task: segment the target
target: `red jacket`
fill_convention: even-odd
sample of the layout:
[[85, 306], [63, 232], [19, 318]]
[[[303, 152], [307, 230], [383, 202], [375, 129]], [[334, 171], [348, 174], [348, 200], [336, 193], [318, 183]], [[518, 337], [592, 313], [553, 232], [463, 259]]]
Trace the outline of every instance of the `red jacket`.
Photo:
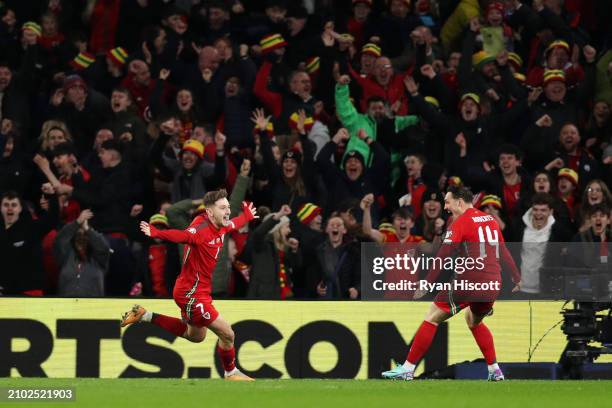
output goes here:
[[[134, 80], [134, 76], [132, 73], [128, 73], [128, 74], [121, 82], [121, 86], [127, 88], [130, 92], [133, 98], [134, 102], [138, 109], [139, 115], [142, 119], [146, 116], [144, 114], [149, 105], [150, 97], [154, 89], [156, 84], [156, 80], [151, 79], [147, 87], [136, 83]], [[164, 96], [166, 93], [166, 89], [164, 89]]]
[[403, 83], [406, 73], [394, 74], [386, 88], [384, 88], [371, 76], [364, 78], [361, 76], [351, 68], [349, 68], [351, 76], [362, 87], [362, 95], [360, 103], [361, 112], [367, 112], [367, 102], [370, 97], [375, 96], [379, 96], [386, 100], [391, 107], [395, 102], [400, 101], [400, 107], [396, 114], [396, 115], [401, 116], [408, 115], [408, 99], [406, 95], [404, 83]]
[[93, 54], [103, 53], [115, 47], [115, 39], [119, 18], [121, 0], [97, 0], [90, 19], [91, 29], [90, 45], [89, 49]]
[[149, 247], [149, 260], [148, 260], [150, 276], [152, 284], [152, 289], [155, 296], [160, 297], [168, 297], [169, 295], [166, 285], [164, 273], [165, 273], [165, 269], [167, 256], [167, 248], [165, 244], [154, 244]]

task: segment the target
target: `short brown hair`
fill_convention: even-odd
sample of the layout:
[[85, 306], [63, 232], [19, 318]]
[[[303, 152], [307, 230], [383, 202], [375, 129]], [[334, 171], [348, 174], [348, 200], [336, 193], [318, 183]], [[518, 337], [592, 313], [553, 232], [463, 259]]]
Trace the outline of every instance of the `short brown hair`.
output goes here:
[[395, 218], [408, 219], [414, 221], [414, 216], [412, 211], [407, 207], [401, 207], [399, 208], [393, 212], [392, 216], [392, 220], [395, 220]]
[[473, 197], [474, 197], [472, 192], [467, 188], [463, 186], [450, 186], [447, 190], [447, 192], [451, 194], [454, 199], [458, 200], [460, 199], [469, 204], [472, 203]]
[[0, 202], [4, 201], [5, 199], [8, 200], [12, 200], [17, 199], [21, 206], [21, 198], [17, 192], [12, 190], [8, 190], [10, 191], [7, 191], [0, 196]]
[[550, 194], [546, 193], [537, 193], [532, 197], [531, 202], [532, 206], [537, 205], [547, 205], [551, 210], [553, 207], [553, 198]]
[[610, 211], [608, 207], [603, 203], [599, 203], [592, 206], [588, 209], [588, 216], [591, 217], [597, 213], [600, 212], [605, 215], [609, 217], [610, 217]]
[[227, 198], [227, 191], [224, 189], [218, 189], [220, 190], [210, 191], [205, 194], [203, 199], [203, 203], [205, 207], [209, 207], [215, 204], [218, 200], [222, 199]]

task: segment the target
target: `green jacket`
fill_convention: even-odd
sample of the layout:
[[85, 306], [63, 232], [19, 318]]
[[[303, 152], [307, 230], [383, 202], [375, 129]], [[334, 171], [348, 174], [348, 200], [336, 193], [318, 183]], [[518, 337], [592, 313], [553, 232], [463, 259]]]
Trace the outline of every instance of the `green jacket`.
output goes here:
[[[227, 240], [225, 240], [222, 250], [212, 275], [212, 294], [217, 294], [226, 292], [231, 270], [227, 256], [228, 250]], [[172, 205], [166, 212], [170, 228], [177, 229], [184, 229], [188, 227], [192, 220], [191, 212], [193, 204], [191, 199], [186, 199], [178, 202]], [[229, 198], [232, 218], [239, 215], [249, 184], [250, 178], [238, 175], [231, 194]], [[179, 251], [180, 259], [183, 260], [183, 246], [179, 244]]]
[[612, 104], [612, 79], [608, 71], [608, 66], [611, 61], [612, 63], [612, 50], [608, 50], [600, 59], [597, 63], [596, 68], [596, 92], [595, 101], [604, 101], [608, 103], [608, 104]]
[[[339, 118], [343, 126], [349, 131], [350, 138], [345, 152], [355, 150], [362, 154], [369, 167], [372, 159], [369, 146], [357, 136], [359, 129], [364, 129], [370, 138], [376, 141], [377, 137], [377, 125], [374, 119], [365, 114], [358, 113], [354, 106], [349, 99], [349, 89], [348, 85], [337, 84], [335, 93], [336, 111]], [[415, 125], [419, 123], [419, 117], [412, 115], [400, 116], [395, 117], [395, 131], [398, 132], [407, 127]]]

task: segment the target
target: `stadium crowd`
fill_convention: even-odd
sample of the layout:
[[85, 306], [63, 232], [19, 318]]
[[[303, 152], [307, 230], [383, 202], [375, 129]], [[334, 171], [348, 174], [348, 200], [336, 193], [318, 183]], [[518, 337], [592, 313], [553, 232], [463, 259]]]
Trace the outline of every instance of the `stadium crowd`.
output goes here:
[[[46, 0], [0, 1], [0, 187], [2, 223], [0, 230], [0, 293], [5, 295], [110, 296], [170, 296], [184, 254], [178, 245], [146, 239], [137, 228], [142, 219], [160, 228], [186, 228], [195, 214], [203, 212], [202, 197], [210, 189], [227, 188], [234, 213], [244, 199], [255, 203], [261, 218], [227, 238], [214, 274], [214, 297], [359, 299], [361, 242], [415, 242], [426, 252], [434, 252], [449, 221], [443, 210], [444, 189], [451, 184], [467, 184], [476, 194], [475, 205], [497, 219], [508, 242], [601, 242], [601, 262], [607, 262], [611, 239], [612, 177], [612, 2], [589, 0], [294, 0]], [[518, 253], [522, 270], [536, 270], [555, 256], [536, 250]], [[523, 278], [523, 291], [537, 294], [539, 278], [532, 274]]]

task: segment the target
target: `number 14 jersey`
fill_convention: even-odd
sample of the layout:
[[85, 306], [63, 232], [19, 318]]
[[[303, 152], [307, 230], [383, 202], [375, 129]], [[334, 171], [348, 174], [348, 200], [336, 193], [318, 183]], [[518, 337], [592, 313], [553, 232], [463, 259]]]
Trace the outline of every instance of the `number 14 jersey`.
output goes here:
[[[505, 245], [504, 238], [497, 222], [494, 217], [474, 208], [470, 208], [456, 218], [447, 231], [437, 256], [443, 259], [449, 257], [462, 257], [473, 260], [465, 264], [465, 271], [461, 274], [464, 279], [476, 282], [494, 280], [501, 281], [501, 269], [500, 260], [509, 269], [512, 275], [512, 281], [517, 284], [520, 280], [520, 274], [516, 265]], [[433, 268], [427, 276], [427, 281], [435, 282], [440, 271]]]

